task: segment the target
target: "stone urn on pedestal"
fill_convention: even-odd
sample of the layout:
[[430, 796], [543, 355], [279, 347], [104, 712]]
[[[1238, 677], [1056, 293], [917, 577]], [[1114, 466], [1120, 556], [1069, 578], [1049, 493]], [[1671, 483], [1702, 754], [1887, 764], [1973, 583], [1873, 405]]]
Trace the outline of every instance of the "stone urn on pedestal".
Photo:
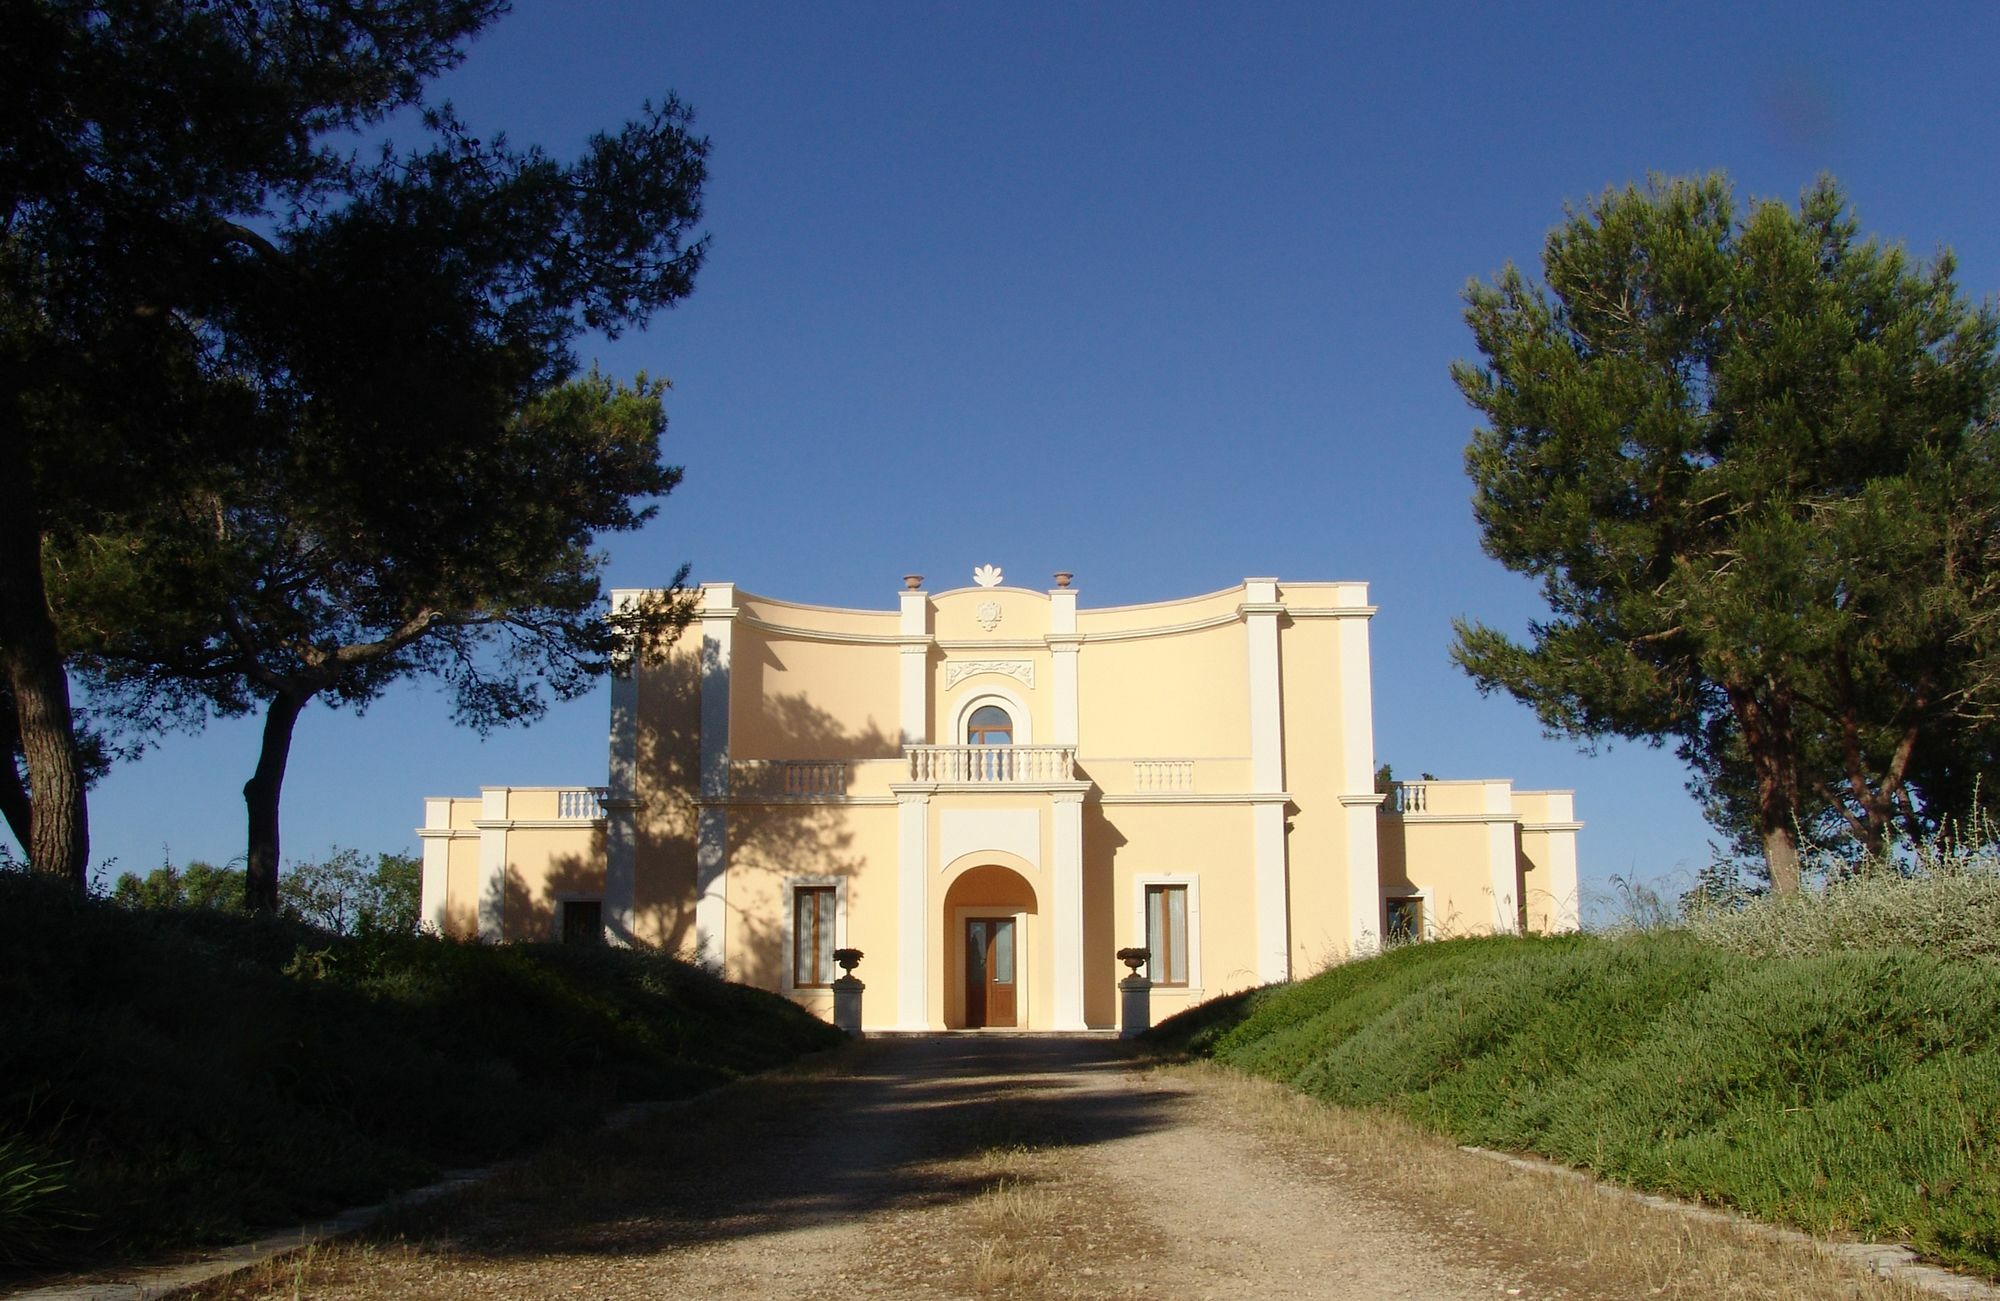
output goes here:
[[842, 948], [834, 950], [833, 957], [843, 974], [832, 982], [834, 1001], [834, 1025], [856, 1038], [862, 1037], [862, 996], [865, 986], [853, 973], [864, 955], [861, 950], [853, 948]]
[[1145, 947], [1128, 947], [1117, 951], [1116, 957], [1128, 967], [1129, 974], [1119, 982], [1121, 1009], [1120, 1038], [1131, 1038], [1150, 1029], [1150, 981], [1141, 971], [1150, 958], [1150, 950]]

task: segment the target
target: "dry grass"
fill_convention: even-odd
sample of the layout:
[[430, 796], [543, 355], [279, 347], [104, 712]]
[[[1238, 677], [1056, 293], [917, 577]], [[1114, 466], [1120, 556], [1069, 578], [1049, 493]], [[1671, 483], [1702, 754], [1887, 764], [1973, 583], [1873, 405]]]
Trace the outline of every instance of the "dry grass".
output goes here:
[[1800, 1301], [1929, 1301], [1930, 1294], [1747, 1227], [1710, 1223], [1659, 1210], [1594, 1182], [1522, 1170], [1472, 1154], [1387, 1114], [1327, 1106], [1271, 1082], [1200, 1063], [1163, 1069], [1173, 1086], [1200, 1090], [1207, 1105], [1229, 1113], [1274, 1141], [1288, 1161], [1332, 1173], [1448, 1243], [1580, 1295], [1663, 1297], [1688, 1301], [1782, 1296]]

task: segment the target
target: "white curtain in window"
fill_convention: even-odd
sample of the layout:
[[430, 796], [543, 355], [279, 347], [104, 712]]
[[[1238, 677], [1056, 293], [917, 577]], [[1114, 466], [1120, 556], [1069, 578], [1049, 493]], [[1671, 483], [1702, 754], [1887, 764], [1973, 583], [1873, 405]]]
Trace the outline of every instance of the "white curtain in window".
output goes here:
[[829, 984], [836, 977], [833, 950], [835, 946], [835, 891], [828, 889], [800, 889], [795, 893], [794, 920], [795, 985]]
[[1150, 951], [1149, 978], [1158, 984], [1185, 984], [1187, 980], [1187, 943], [1186, 888], [1181, 886], [1154, 886], [1147, 889], [1147, 946]]

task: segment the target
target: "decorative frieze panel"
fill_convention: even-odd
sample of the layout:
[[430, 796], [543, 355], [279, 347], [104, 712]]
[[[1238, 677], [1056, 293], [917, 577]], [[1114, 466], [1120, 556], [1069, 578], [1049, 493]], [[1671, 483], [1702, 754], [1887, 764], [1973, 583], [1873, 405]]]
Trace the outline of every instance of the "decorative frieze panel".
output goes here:
[[945, 666], [945, 685], [948, 690], [969, 676], [985, 673], [996, 673], [1013, 678], [1032, 690], [1035, 686], [1035, 663], [1031, 660], [970, 660], [948, 662]]

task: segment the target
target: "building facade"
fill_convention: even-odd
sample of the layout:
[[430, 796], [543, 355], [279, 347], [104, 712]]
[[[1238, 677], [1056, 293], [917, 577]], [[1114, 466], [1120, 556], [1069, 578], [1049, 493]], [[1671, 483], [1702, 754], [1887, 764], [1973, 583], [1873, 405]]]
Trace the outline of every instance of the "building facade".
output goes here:
[[702, 586], [696, 620], [662, 659], [613, 682], [609, 782], [565, 789], [488, 787], [477, 798], [430, 798], [423, 828], [425, 921], [442, 932], [527, 941], [598, 936], [679, 950], [830, 1014], [835, 948], [861, 949], [867, 1026], [908, 1030], [996, 1026], [1075, 1031], [1116, 1025], [1119, 948], [1148, 947], [1156, 1019], [1223, 992], [1305, 974], [1394, 938], [1577, 926], [1576, 831], [1569, 791], [1521, 792], [1505, 781], [1403, 783], [1376, 789], [1367, 585], [1253, 579], [1219, 592], [1156, 604], [1085, 609], [1065, 573], [1046, 592], [1009, 586], [987, 565], [969, 586], [931, 594], [911, 575], [892, 609], [831, 609], [756, 596], [724, 583]]

